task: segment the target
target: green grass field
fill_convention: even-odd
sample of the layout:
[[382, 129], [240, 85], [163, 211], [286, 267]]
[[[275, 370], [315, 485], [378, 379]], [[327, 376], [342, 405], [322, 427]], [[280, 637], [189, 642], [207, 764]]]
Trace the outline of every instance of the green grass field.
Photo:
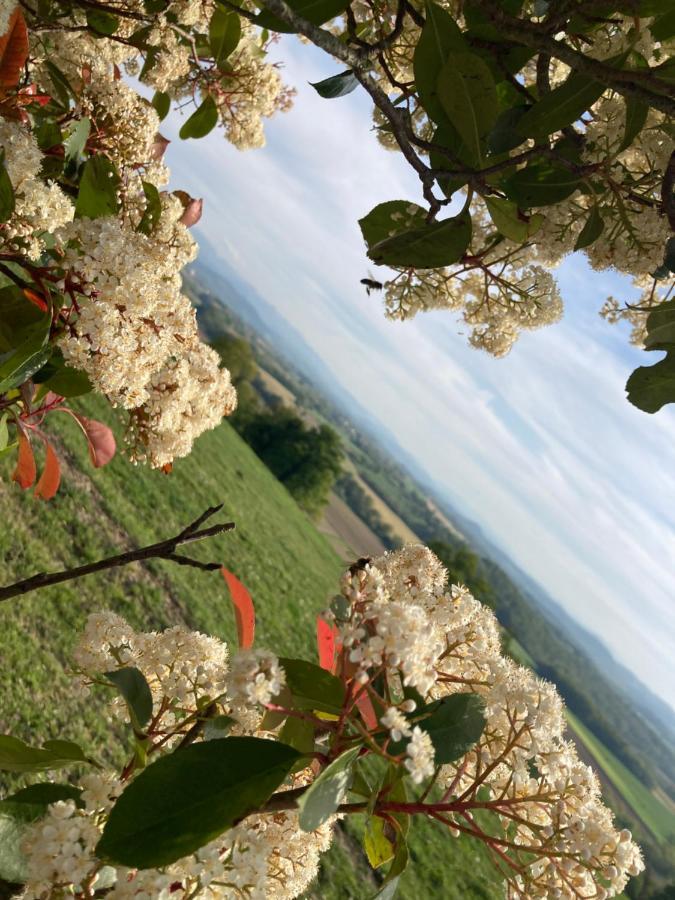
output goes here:
[[606, 776], [612, 783], [641, 820], [660, 842], [675, 837], [675, 817], [601, 742], [573, 713], [567, 710], [567, 717], [571, 725]]
[[[178, 462], [170, 476], [131, 465], [120, 456], [102, 471], [90, 467], [83, 438], [65, 416], [57, 423], [64, 478], [58, 497], [45, 505], [9, 482], [11, 463], [3, 459], [0, 469], [0, 505], [5, 526], [0, 534], [3, 584], [42, 570], [52, 570], [99, 559], [133, 545], [143, 545], [175, 534], [211, 504], [225, 502], [223, 515], [236, 521], [237, 530], [195, 547], [194, 556], [224, 563], [241, 578], [253, 594], [258, 616], [257, 642], [278, 652], [314, 658], [314, 618], [335, 591], [342, 564], [328, 542], [227, 423], [200, 439], [190, 459]], [[127, 617], [137, 627], [158, 628], [178, 622], [231, 640], [234, 635], [233, 617], [221, 576], [154, 560], [33, 593], [0, 605], [0, 732], [11, 732], [35, 743], [50, 737], [70, 738], [95, 747], [114, 745], [95, 698], [75, 697], [64, 671], [73, 644], [89, 612], [108, 607]], [[434, 825], [417, 822], [411, 842], [411, 864], [397, 895], [405, 900], [439, 898], [446, 900], [488, 900], [501, 896], [501, 887], [481, 845], [451, 837]], [[340, 829], [310, 897], [325, 900], [368, 900], [377, 887], [356, 839], [358, 822], [347, 831]], [[89, 401], [85, 412], [109, 422], [112, 412], [103, 402]]]

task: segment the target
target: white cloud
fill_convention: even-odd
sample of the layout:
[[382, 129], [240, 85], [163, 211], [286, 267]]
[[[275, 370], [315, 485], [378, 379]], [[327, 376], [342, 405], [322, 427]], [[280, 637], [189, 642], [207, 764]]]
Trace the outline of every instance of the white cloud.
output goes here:
[[468, 348], [450, 314], [433, 313], [402, 325], [385, 322], [376, 296], [366, 297], [359, 281], [369, 270], [356, 220], [378, 202], [399, 197], [419, 199], [417, 178], [397, 155], [384, 152], [371, 132], [366, 102], [355, 94], [333, 102], [320, 99], [306, 83], [329, 74], [323, 56], [289, 38], [282, 49], [288, 62], [286, 78], [300, 88], [295, 110], [268, 123], [268, 150], [239, 155], [217, 133], [198, 143], [173, 143], [168, 151], [177, 184], [207, 199], [202, 226], [211, 244], [289, 320], [321, 354], [339, 381], [391, 431], [467, 514], [472, 516], [578, 620], [597, 633], [616, 656], [675, 706], [675, 635], [668, 611], [673, 591], [672, 562], [675, 539], [675, 479], [672, 467], [675, 421], [672, 409], [648, 418], [624, 400], [624, 379], [644, 354], [626, 348], [626, 334], [601, 322], [596, 313], [605, 295], [620, 284], [614, 275], [592, 273], [579, 262], [566, 263], [560, 274], [568, 311], [565, 323], [524, 337], [507, 359], [497, 361]]

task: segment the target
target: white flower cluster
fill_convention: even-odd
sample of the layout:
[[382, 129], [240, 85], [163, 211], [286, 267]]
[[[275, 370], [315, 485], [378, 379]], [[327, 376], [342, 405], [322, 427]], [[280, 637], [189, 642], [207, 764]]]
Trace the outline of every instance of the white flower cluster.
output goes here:
[[[462, 585], [445, 590], [446, 573], [437, 558], [425, 547], [407, 546], [346, 574], [342, 591], [350, 605], [349, 621], [339, 624], [341, 638], [358, 670], [356, 677], [364, 684], [379, 674], [413, 684], [426, 699], [439, 699], [455, 693], [474, 692], [484, 697], [487, 723], [479, 743], [456, 764], [444, 766], [441, 777], [450, 799], [475, 800], [479, 789], [488, 792], [495, 822], [518, 824], [509, 830], [509, 847], [522, 850], [517, 876], [511, 881], [519, 896], [533, 898], [593, 896], [608, 897], [621, 893], [629, 878], [643, 869], [640, 850], [625, 833], [615, 831], [610, 811], [602, 804], [598, 782], [592, 770], [579, 761], [574, 746], [565, 740], [563, 703], [554, 686], [501, 654], [498, 624], [492, 612], [480, 604]], [[379, 721], [394, 742], [408, 739], [404, 764], [416, 783], [433, 775], [433, 745], [421, 726], [413, 724], [419, 711], [409, 699], [387, 709]], [[388, 623], [387, 607], [409, 624], [394, 631], [384, 628], [389, 644], [378, 635], [378, 619]], [[454, 819], [457, 829], [476, 833], [471, 818], [459, 811]], [[424, 672], [422, 679], [409, 679], [412, 671]]]
[[[79, 782], [80, 800], [51, 804], [47, 816], [30, 829], [23, 843], [30, 876], [23, 895], [24, 900], [55, 900], [68, 896], [83, 900], [101, 887], [112, 900], [191, 900], [198, 897], [208, 900], [243, 898], [250, 900], [289, 900], [302, 894], [317, 875], [320, 856], [330, 845], [334, 820], [330, 820], [312, 833], [301, 831], [295, 811], [250, 816], [194, 854], [162, 869], [137, 870], [103, 864], [94, 853], [111, 807], [124, 786], [123, 781], [112, 775], [97, 773], [84, 776]], [[219, 707], [232, 715], [258, 723], [257, 709], [279, 692], [286, 678], [275, 655], [261, 651], [242, 651], [235, 655], [229, 669], [227, 645], [217, 639], [176, 626], [161, 632], [139, 633], [114, 612], [91, 614], [74, 656], [78, 671], [86, 683], [99, 681], [102, 673], [124, 666], [135, 666], [142, 671], [153, 693], [154, 715], [147, 729], [149, 741], [158, 740], [158, 753], [172, 749], [176, 743], [166, 738], [171, 732], [184, 733], [184, 718], [205, 708], [205, 700], [219, 703]], [[292, 775], [292, 787], [304, 787], [314, 776], [310, 768]], [[233, 731], [262, 735], [254, 724], [250, 728], [234, 726]], [[115, 701], [113, 707], [122, 713], [122, 701]]]

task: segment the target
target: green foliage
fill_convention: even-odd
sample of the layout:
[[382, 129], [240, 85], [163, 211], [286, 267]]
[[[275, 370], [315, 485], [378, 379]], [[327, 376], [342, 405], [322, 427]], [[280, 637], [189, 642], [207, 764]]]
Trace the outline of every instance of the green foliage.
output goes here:
[[472, 159], [479, 161], [483, 158], [486, 140], [492, 129], [498, 114], [498, 103], [495, 85], [489, 68], [483, 60], [475, 54], [464, 52], [452, 52], [447, 56], [438, 78], [437, 95], [448, 118], [459, 134]]
[[438, 764], [445, 764], [453, 762], [465, 754], [477, 743], [483, 732], [486, 723], [485, 702], [479, 695], [466, 693], [447, 696], [415, 712], [415, 719], [419, 715], [430, 715], [419, 720], [420, 727], [429, 734], [435, 749], [435, 759]]
[[574, 172], [562, 165], [546, 161], [538, 161], [529, 164], [503, 180], [502, 185], [508, 197], [513, 200], [522, 208], [547, 206], [563, 200], [570, 196], [581, 184], [581, 178]]
[[312, 663], [301, 659], [280, 658], [280, 663], [286, 673], [286, 685], [292, 696], [293, 704], [297, 709], [318, 710], [334, 715], [339, 715], [344, 701], [344, 687], [341, 681], [335, 676]]
[[394, 266], [425, 268], [434, 268], [449, 265], [460, 260], [471, 240], [471, 220], [469, 214], [463, 213], [456, 217], [438, 222], [432, 222], [421, 227], [402, 232], [379, 242], [369, 249], [369, 257], [379, 264]]
[[10, 179], [5, 165], [4, 156], [4, 149], [0, 154], [0, 222], [7, 222], [11, 217], [15, 208], [15, 200], [14, 189]]
[[42, 316], [40, 321], [26, 329], [26, 336], [16, 348], [9, 351], [0, 358], [0, 394], [20, 385], [39, 371], [48, 360], [52, 353], [53, 347], [47, 343], [50, 326], [49, 316]]
[[229, 55], [236, 49], [241, 37], [241, 19], [234, 11], [228, 11], [217, 7], [212, 16], [209, 26], [209, 44], [214, 61], [218, 67], [221, 67]]
[[540, 140], [576, 122], [585, 111], [597, 101], [605, 90], [605, 86], [583, 74], [573, 73], [558, 87], [546, 94], [525, 113], [518, 122], [517, 129], [523, 136]]
[[649, 315], [646, 322], [647, 334], [645, 341], [645, 349], [649, 351], [666, 351], [666, 357], [654, 365], [647, 367], [640, 367], [633, 372], [626, 385], [629, 401], [645, 412], [654, 413], [667, 403], [675, 402], [675, 299], [657, 306]]
[[153, 701], [151, 691], [143, 673], [135, 667], [125, 667], [105, 673], [105, 677], [115, 686], [126, 703], [133, 727], [136, 732], [140, 732], [151, 718], [153, 709]]
[[330, 818], [336, 811], [341, 803], [345, 800], [351, 779], [351, 769], [360, 751], [360, 746], [344, 752], [326, 767], [302, 795], [298, 802], [299, 813], [298, 818], [300, 827], [303, 831], [310, 832], [314, 831]]
[[425, 24], [415, 50], [413, 61], [415, 85], [422, 104], [431, 119], [440, 124], [446, 122], [447, 116], [438, 94], [439, 77], [450, 52], [466, 52], [469, 48], [460, 29], [452, 17], [441, 6], [429, 1], [426, 6], [426, 15]]
[[97, 847], [97, 853], [102, 858], [132, 867], [145, 868], [167, 865], [200, 848], [266, 801], [287, 775], [299, 756], [296, 751], [278, 742], [249, 737], [231, 737], [191, 745], [160, 758], [142, 771], [126, 788], [113, 808]]
[[311, 429], [291, 410], [284, 408], [254, 415], [242, 428], [242, 436], [304, 509], [313, 514], [318, 513], [326, 503], [333, 483], [341, 471], [343, 455], [340, 439], [335, 431], [325, 424]]
[[310, 83], [321, 97], [328, 99], [338, 98], [346, 95], [352, 92], [358, 86], [359, 82], [351, 69], [333, 76], [331, 76], [319, 82], [314, 83]]
[[40, 748], [30, 746], [19, 739], [10, 735], [0, 735], [0, 770], [22, 773], [48, 771], [77, 763], [88, 762], [88, 758], [76, 743], [64, 740], [49, 740]]
[[396, 547], [397, 541], [392, 529], [384, 520], [375, 506], [371, 497], [361, 486], [349, 472], [344, 472], [335, 483], [335, 490], [338, 496], [342, 498], [350, 508], [377, 536], [388, 550]]
[[212, 96], [209, 93], [204, 99], [200, 105], [192, 114], [183, 125], [180, 130], [179, 135], [181, 139], [187, 139], [191, 138], [196, 139], [204, 137], [215, 128], [218, 120], [218, 109]]
[[[288, 4], [291, 9], [303, 18], [315, 25], [321, 25], [344, 12], [348, 4], [348, 0], [289, 0]], [[263, 11], [256, 17], [256, 23], [262, 28], [282, 33], [293, 33], [297, 30], [268, 11]]]
[[423, 228], [426, 222], [427, 214], [422, 207], [404, 200], [394, 200], [380, 204], [372, 209], [366, 216], [359, 220], [359, 225], [364, 239], [368, 247], [371, 248], [397, 234], [416, 227]]
[[119, 207], [118, 191], [120, 186], [120, 179], [113, 163], [104, 156], [98, 155], [87, 160], [83, 167], [75, 209], [75, 217], [95, 219], [104, 216], [117, 214]]

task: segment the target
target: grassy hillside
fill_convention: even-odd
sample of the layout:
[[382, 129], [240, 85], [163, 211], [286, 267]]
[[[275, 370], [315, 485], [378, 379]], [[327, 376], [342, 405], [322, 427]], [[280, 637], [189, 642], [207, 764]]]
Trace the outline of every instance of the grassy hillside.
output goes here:
[[[9, 483], [10, 463], [1, 461], [0, 508], [6, 526], [0, 534], [3, 584], [32, 573], [95, 560], [129, 545], [145, 544], [173, 535], [208, 506], [224, 500], [224, 514], [238, 523], [236, 530], [195, 548], [195, 556], [223, 562], [245, 582], [253, 594], [258, 614], [258, 642], [279, 652], [314, 657], [312, 639], [315, 615], [334, 591], [343, 564], [324, 536], [320, 534], [277, 481], [226, 423], [199, 441], [190, 459], [178, 463], [170, 476], [131, 466], [120, 456], [103, 470], [95, 471], [88, 462], [83, 439], [67, 417], [58, 423], [60, 456], [64, 462], [64, 483], [56, 499], [44, 505]], [[0, 605], [0, 729], [34, 741], [57, 736], [89, 743], [105, 741], [108, 730], [93, 699], [74, 696], [63, 670], [76, 637], [89, 611], [107, 607], [120, 612], [138, 627], [157, 628], [178, 622], [231, 639], [235, 631], [224, 585], [217, 574], [151, 561], [42, 591]], [[488, 900], [501, 894], [482, 847], [450, 837], [432, 824], [416, 828], [411, 847], [413, 863], [400, 890], [401, 899]], [[325, 900], [367, 900], [376, 887], [355, 837], [357, 822], [348, 832], [340, 831], [311, 896]], [[110, 420], [110, 411], [103, 403], [88, 403], [86, 413]]]

